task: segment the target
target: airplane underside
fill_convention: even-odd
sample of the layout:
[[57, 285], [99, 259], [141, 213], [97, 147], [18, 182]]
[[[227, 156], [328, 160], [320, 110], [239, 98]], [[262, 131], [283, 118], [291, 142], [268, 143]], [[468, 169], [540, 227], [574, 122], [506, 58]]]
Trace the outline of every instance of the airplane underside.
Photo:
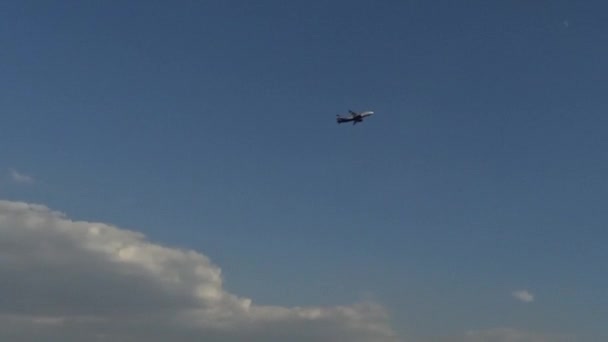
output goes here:
[[358, 124], [356, 123], [361, 122], [364, 121], [360, 118], [355, 119], [351, 118], [337, 118], [337, 123], [339, 124], [349, 122], [353, 122], [353, 125]]

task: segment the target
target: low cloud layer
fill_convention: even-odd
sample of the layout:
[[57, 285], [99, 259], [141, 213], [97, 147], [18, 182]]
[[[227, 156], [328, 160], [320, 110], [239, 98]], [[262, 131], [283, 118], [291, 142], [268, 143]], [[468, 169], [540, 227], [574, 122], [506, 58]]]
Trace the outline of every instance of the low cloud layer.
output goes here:
[[341, 307], [313, 308], [288, 308], [257, 305], [250, 300], [223, 290], [221, 270], [205, 256], [197, 252], [166, 247], [152, 243], [141, 234], [101, 223], [74, 221], [43, 206], [4, 201], [0, 201], [0, 319], [0, 339], [26, 341], [144, 341], [149, 342], [175, 340], [181, 341], [232, 342], [238, 341], [259, 342], [287, 341], [300, 342], [350, 341], [355, 342], [394, 342], [399, 340], [387, 323], [388, 317], [383, 308], [371, 302]]
[[513, 329], [507, 328], [495, 328], [497, 329], [479, 330], [473, 330], [458, 336], [436, 338], [425, 341], [426, 342], [577, 342], [576, 336], [538, 333]]

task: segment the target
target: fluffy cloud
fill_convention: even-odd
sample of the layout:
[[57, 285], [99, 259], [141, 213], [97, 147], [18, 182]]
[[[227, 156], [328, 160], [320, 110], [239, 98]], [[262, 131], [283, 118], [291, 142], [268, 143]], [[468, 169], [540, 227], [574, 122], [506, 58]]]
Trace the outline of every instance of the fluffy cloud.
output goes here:
[[528, 291], [526, 290], [522, 290], [518, 291], [514, 291], [512, 294], [513, 297], [523, 302], [528, 303], [534, 301], [534, 295]]
[[74, 221], [43, 206], [16, 202], [0, 201], [0, 319], [0, 339], [26, 341], [141, 341], [151, 342], [172, 340], [187, 341], [228, 342], [316, 341], [392, 342], [399, 341], [387, 323], [388, 317], [382, 307], [372, 303], [363, 303], [351, 306], [318, 308], [287, 308], [255, 305], [250, 299], [240, 297], [223, 290], [221, 270], [205, 256], [197, 252], [166, 247], [149, 242], [142, 234], [101, 223]]

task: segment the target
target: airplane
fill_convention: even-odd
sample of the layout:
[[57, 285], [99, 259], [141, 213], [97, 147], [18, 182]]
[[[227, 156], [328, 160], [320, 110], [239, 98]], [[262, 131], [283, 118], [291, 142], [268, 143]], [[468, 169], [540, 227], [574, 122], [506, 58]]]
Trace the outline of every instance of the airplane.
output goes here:
[[372, 111], [367, 111], [359, 113], [354, 112], [351, 110], [349, 110], [350, 115], [346, 117], [342, 117], [338, 114], [336, 118], [338, 124], [339, 124], [347, 122], [353, 122], [353, 125], [357, 124], [358, 122], [362, 122], [364, 118], [372, 115], [375, 113]]

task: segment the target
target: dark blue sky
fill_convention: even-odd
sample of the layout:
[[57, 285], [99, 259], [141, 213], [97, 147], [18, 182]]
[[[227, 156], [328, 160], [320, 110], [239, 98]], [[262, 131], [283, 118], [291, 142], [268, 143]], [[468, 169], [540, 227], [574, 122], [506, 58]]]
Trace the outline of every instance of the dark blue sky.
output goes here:
[[[396, 328], [406, 336], [446, 334], [480, 328], [507, 327], [552, 333], [571, 333], [594, 340], [606, 335], [607, 293], [608, 152], [606, 104], [608, 61], [606, 4], [598, 1], [382, 1], [206, 1], [56, 2], [18, 1], [0, 4], [0, 115], [0, 166], [7, 175], [0, 188], [1, 197], [41, 203], [79, 219], [104, 221], [142, 232], [157, 242], [202, 251], [223, 268], [227, 289], [267, 305], [334, 305], [371, 297], [390, 308]], [[377, 112], [362, 125], [336, 125], [335, 116], [351, 109]], [[35, 178], [28, 186], [9, 182], [10, 168]], [[510, 293], [524, 289], [534, 294], [535, 301], [521, 304]]]

